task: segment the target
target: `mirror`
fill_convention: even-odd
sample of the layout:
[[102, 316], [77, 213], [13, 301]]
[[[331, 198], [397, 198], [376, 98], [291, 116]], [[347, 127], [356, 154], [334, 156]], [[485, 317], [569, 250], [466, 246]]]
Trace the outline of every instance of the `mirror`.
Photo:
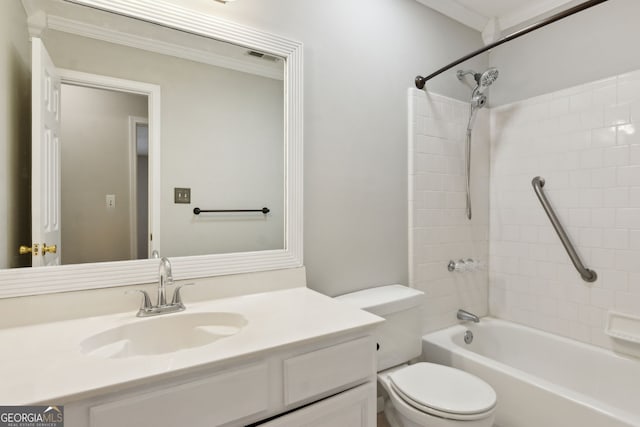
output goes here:
[[[6, 279], [18, 280], [34, 275], [38, 278], [58, 276], [70, 285], [44, 285], [44, 292], [119, 285], [152, 279], [157, 262], [149, 259], [154, 251], [174, 259], [175, 271], [185, 278], [287, 267], [301, 266], [300, 232], [301, 220], [300, 187], [301, 141], [300, 44], [156, 1], [123, 1], [9, 0], [0, 6], [10, 21], [11, 63], [2, 79], [16, 89], [5, 118], [12, 134], [6, 143], [13, 152], [5, 161], [9, 166], [9, 204], [20, 208], [0, 210], [8, 225], [0, 254], [0, 268], [29, 266], [28, 257], [38, 261], [58, 257], [60, 266], [0, 271]], [[25, 196], [42, 181], [28, 172], [55, 171], [56, 165], [30, 166], [32, 150], [27, 144], [33, 123], [27, 123], [32, 100], [26, 94], [33, 76], [29, 57], [36, 38], [53, 65], [43, 75], [58, 75], [61, 89], [49, 97], [60, 102], [60, 131], [51, 133], [60, 146], [58, 178], [49, 179], [41, 198], [44, 206], [59, 207], [47, 223], [60, 225], [60, 240], [33, 238], [34, 245], [42, 240], [38, 256], [31, 244], [31, 218], [36, 222], [42, 211]], [[90, 284], [75, 283], [74, 275], [105, 269], [117, 273], [122, 280], [89, 280]], [[0, 287], [0, 297], [33, 292]], [[39, 136], [37, 129], [52, 129], [47, 123], [38, 125], [34, 115], [34, 148]], [[32, 250], [31, 255], [16, 255], [20, 244]], [[28, 219], [15, 213], [33, 209], [35, 213]]]

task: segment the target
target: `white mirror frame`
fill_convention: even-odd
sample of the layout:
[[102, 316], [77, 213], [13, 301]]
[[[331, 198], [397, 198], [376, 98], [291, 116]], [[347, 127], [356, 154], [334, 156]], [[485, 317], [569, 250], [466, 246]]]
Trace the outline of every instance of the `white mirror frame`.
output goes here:
[[[285, 58], [285, 211], [285, 249], [171, 258], [174, 276], [176, 280], [299, 267], [303, 265], [303, 174], [303, 60], [301, 43], [180, 7], [162, 0], [65, 0], [70, 2], [92, 7], [224, 41]], [[145, 260], [9, 269], [0, 271], [0, 298], [101, 288], [155, 282], [158, 277], [158, 260]]]

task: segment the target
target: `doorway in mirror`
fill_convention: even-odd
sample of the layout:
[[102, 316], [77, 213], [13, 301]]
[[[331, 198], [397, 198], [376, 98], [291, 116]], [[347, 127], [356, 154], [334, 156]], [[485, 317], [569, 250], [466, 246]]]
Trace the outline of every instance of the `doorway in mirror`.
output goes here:
[[147, 96], [132, 93], [75, 85], [63, 84], [61, 100], [62, 119], [61, 124], [61, 230], [62, 264], [131, 260], [141, 258], [139, 250], [146, 252], [142, 258], [148, 258], [148, 179]]

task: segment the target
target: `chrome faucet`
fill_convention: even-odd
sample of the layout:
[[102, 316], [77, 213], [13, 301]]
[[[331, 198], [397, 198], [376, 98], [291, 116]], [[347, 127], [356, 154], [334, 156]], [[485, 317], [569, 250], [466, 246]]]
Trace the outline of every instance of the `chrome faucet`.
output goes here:
[[459, 320], [468, 321], [472, 321], [478, 324], [480, 320], [478, 316], [471, 313], [465, 310], [461, 309], [460, 308], [457, 312], [457, 317]]
[[157, 304], [153, 305], [147, 291], [141, 290], [136, 291], [143, 294], [143, 298], [142, 305], [137, 314], [138, 317], [144, 317], [182, 311], [186, 308], [182, 302], [180, 290], [184, 286], [194, 285], [191, 283], [178, 285], [174, 291], [171, 303], [167, 303], [166, 298], [166, 286], [174, 284], [172, 273], [171, 264], [168, 258], [162, 257], [160, 261]]
[[172, 273], [171, 264], [168, 258], [162, 257], [160, 261], [159, 272], [159, 283], [157, 305], [162, 306], [166, 305], [166, 285], [173, 285], [173, 278]]

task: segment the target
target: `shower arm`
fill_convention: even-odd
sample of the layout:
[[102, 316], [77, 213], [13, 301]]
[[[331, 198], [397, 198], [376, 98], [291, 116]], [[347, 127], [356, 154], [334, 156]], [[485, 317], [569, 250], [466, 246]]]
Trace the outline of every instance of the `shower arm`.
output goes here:
[[415, 79], [415, 84], [418, 89], [423, 89], [427, 81], [474, 57], [494, 48], [536, 30], [560, 20], [607, 1], [609, 0], [589, 0], [580, 4], [558, 13], [529, 26], [514, 32], [486, 46], [466, 55], [459, 59], [441, 68], [425, 77], [419, 75]]
[[473, 70], [458, 70], [457, 73], [457, 78], [462, 81], [466, 75], [472, 75], [477, 82], [476, 75], [480, 73], [478, 73]]

